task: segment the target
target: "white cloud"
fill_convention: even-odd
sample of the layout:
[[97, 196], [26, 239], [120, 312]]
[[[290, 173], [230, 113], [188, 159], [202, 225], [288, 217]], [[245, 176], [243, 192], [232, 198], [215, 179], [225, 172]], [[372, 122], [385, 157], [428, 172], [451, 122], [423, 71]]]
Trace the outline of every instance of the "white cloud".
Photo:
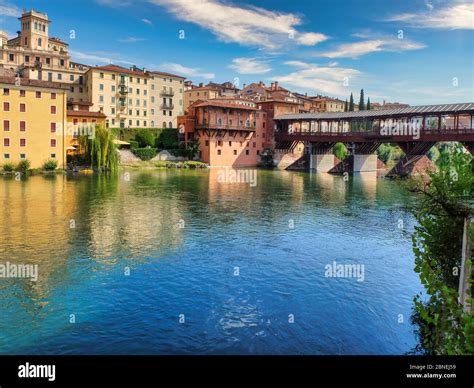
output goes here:
[[240, 74], [264, 74], [269, 72], [272, 70], [266, 63], [255, 58], [249, 58], [239, 57], [232, 59], [232, 63], [229, 67], [235, 71]]
[[70, 53], [74, 61], [85, 62], [90, 65], [91, 64], [111, 64], [134, 65], [134, 63], [126, 59], [123, 59], [120, 55], [116, 53], [99, 52], [91, 53], [87, 53], [73, 50], [69, 50]]
[[200, 69], [187, 67], [177, 63], [166, 63], [162, 65], [161, 64], [160, 69], [166, 70], [171, 72], [181, 74], [188, 77], [193, 77], [207, 79], [213, 79], [216, 75], [213, 73], [209, 73], [201, 72]]
[[319, 54], [321, 56], [331, 58], [347, 57], [356, 58], [370, 53], [383, 51], [396, 52], [421, 49], [427, 46], [422, 44], [405, 38], [401, 39], [389, 37], [378, 37], [380, 38], [371, 39], [352, 43], [342, 44], [338, 46], [333, 50]]
[[0, 0], [0, 15], [3, 16], [13, 17], [17, 17], [21, 16], [21, 10], [16, 5], [12, 5]]
[[153, 26], [153, 22], [150, 20], [146, 18], [141, 19], [142, 22], [148, 25]]
[[125, 43], [134, 43], [141, 42], [146, 40], [145, 38], [129, 37], [126, 38], [118, 39], [118, 42]]
[[361, 74], [358, 70], [350, 68], [339, 67], [333, 63], [324, 66], [308, 63], [301, 61], [287, 61], [285, 64], [296, 68], [296, 70], [286, 75], [272, 77], [277, 81], [283, 84], [290, 85], [305, 91], [313, 90], [312, 92], [329, 94], [339, 96], [346, 96], [348, 92], [345, 82], [352, 80]]
[[302, 20], [294, 14], [277, 12], [255, 7], [245, 7], [234, 5], [218, 0], [147, 0], [156, 5], [163, 6], [180, 20], [193, 23], [211, 31], [221, 40], [227, 42], [234, 42], [243, 45], [262, 47], [268, 49], [275, 49], [289, 43], [290, 38], [298, 45], [313, 45], [327, 39], [326, 35], [319, 33], [297, 31], [295, 27], [301, 25]]
[[386, 21], [397, 22], [403, 22], [408, 24], [413, 27], [418, 28], [445, 29], [465, 29], [470, 30], [474, 29], [474, 4], [470, 1], [466, 3], [458, 3], [435, 10], [427, 4], [429, 11], [417, 13], [407, 13], [396, 15], [386, 20]]

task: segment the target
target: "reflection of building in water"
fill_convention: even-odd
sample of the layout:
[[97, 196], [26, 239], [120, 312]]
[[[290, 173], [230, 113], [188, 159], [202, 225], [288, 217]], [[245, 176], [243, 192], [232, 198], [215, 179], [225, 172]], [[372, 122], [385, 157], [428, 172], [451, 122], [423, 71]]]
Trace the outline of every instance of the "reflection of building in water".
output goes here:
[[182, 234], [183, 230], [180, 226], [180, 222], [183, 217], [177, 198], [172, 195], [166, 195], [162, 189], [166, 182], [162, 182], [158, 175], [152, 174], [131, 174], [129, 182], [119, 177], [115, 193], [106, 193], [100, 201], [96, 201], [91, 209], [90, 226], [90, 252], [91, 257], [102, 262], [114, 262], [118, 259], [132, 259], [136, 256], [143, 257], [150, 255], [156, 256], [157, 251], [180, 247], [182, 243]]
[[329, 204], [327, 205], [341, 204], [345, 202], [347, 195], [348, 183], [343, 177], [339, 175], [335, 175], [327, 173], [317, 173], [315, 174], [309, 174], [312, 181], [315, 182], [315, 187], [318, 191], [314, 194], [322, 201], [322, 205]]
[[66, 179], [63, 175], [45, 177], [41, 176], [31, 177], [26, 181], [17, 181], [13, 179], [3, 179], [0, 185], [0, 195], [3, 205], [0, 211], [0, 261], [20, 264], [37, 264], [39, 273], [37, 282], [32, 282], [28, 280], [20, 280], [27, 290], [26, 294], [34, 294], [34, 299], [46, 298], [49, 294], [50, 278], [52, 274], [64, 269], [68, 256], [70, 241], [73, 234], [70, 225], [70, 220], [74, 220], [77, 209], [76, 191], [68, 186]]
[[376, 170], [371, 172], [361, 172], [357, 174], [360, 178], [360, 183], [365, 199], [370, 200], [376, 200], [377, 190], [377, 180], [378, 180]]

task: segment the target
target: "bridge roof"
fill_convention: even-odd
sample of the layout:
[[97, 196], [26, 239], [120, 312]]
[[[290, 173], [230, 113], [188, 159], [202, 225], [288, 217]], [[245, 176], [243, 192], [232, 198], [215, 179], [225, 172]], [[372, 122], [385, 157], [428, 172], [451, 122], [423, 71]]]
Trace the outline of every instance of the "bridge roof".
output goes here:
[[363, 111], [345, 112], [332, 112], [310, 113], [306, 113], [283, 115], [276, 116], [274, 120], [312, 120], [339, 119], [375, 118], [380, 117], [402, 116], [406, 115], [409, 116], [427, 114], [431, 115], [461, 113], [474, 114], [474, 102], [469, 103], [447, 104], [434, 105], [416, 106], [401, 108]]

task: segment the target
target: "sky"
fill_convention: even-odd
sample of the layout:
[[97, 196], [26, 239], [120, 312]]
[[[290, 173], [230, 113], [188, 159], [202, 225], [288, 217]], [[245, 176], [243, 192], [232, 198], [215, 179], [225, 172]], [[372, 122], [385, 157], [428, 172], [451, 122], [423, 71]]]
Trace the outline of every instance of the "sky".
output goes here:
[[372, 102], [403, 102], [413, 105], [466, 102], [474, 102], [474, 0], [245, 0], [68, 0], [0, 0], [0, 28], [13, 37], [20, 27], [17, 18], [25, 8], [47, 13], [51, 22], [49, 35], [59, 37], [68, 43], [73, 60], [90, 65], [114, 64], [127, 67], [134, 65], [151, 70], [166, 71], [184, 76], [196, 83], [231, 81], [240, 86], [261, 80], [267, 84], [276, 81], [290, 90], [311, 95], [321, 94], [346, 99], [352, 91], [357, 102], [361, 87]]

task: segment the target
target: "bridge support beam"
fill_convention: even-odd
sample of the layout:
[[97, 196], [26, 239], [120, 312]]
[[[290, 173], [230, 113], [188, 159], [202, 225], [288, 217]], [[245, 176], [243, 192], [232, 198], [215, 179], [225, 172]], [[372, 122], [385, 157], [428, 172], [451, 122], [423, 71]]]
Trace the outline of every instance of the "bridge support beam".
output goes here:
[[309, 169], [318, 172], [329, 172], [335, 165], [335, 158], [332, 152], [332, 148], [334, 145], [334, 143], [313, 143], [311, 145], [310, 164]]
[[380, 145], [380, 143], [358, 143], [353, 146], [353, 172], [366, 172], [377, 171], [378, 161], [378, 157], [376, 151]]
[[390, 176], [399, 176], [418, 175], [423, 174], [429, 170], [433, 170], [436, 168], [434, 164], [425, 154], [435, 145], [435, 142], [402, 142], [398, 144], [405, 153], [405, 155], [388, 174]]

